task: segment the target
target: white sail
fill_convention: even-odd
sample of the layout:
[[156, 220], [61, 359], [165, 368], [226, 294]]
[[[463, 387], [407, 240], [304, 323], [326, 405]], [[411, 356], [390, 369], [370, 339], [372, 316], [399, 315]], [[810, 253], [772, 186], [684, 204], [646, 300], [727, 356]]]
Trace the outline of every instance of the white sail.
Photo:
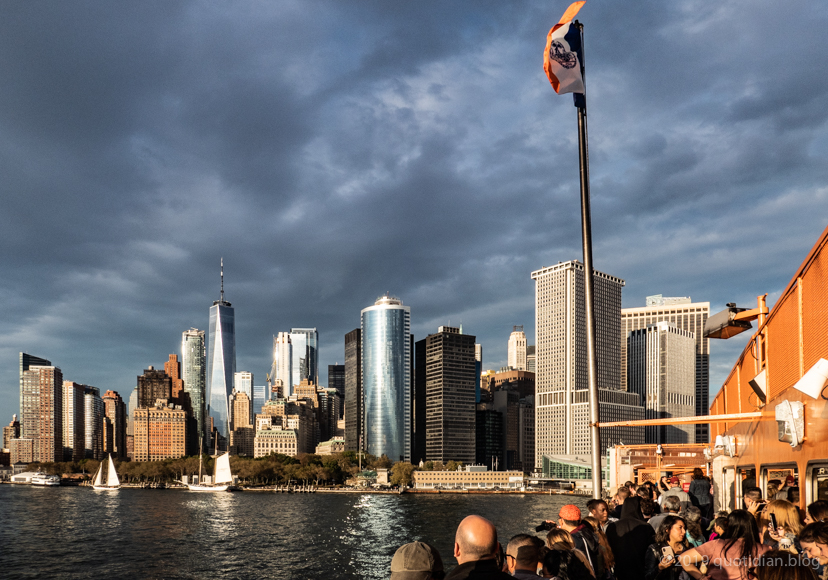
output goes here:
[[213, 483], [217, 485], [222, 484], [232, 483], [232, 476], [230, 468], [229, 455], [230, 454], [226, 453], [215, 460], [214, 477]]
[[111, 455], [109, 455], [109, 465], [106, 485], [109, 487], [116, 487], [120, 485], [120, 482]]
[[101, 462], [93, 480], [93, 486], [99, 486], [103, 485], [103, 472], [102, 474], [103, 466], [103, 462]]

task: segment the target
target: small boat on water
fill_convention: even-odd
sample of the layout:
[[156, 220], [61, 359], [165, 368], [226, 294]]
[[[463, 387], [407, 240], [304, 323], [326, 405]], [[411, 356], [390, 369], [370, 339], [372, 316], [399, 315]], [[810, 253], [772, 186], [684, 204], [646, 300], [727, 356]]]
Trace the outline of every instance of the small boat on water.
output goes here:
[[225, 453], [215, 459], [212, 483], [203, 483], [203, 458], [200, 453], [199, 478], [197, 483], [191, 483], [187, 484], [189, 490], [199, 492], [220, 492], [227, 491], [231, 486], [233, 482], [229, 459], [229, 453]]
[[107, 462], [102, 461], [97, 471], [93, 480], [92, 486], [94, 490], [116, 490], [120, 489], [120, 482], [110, 453], [108, 457], [108, 464], [106, 477], [104, 479], [104, 466]]
[[38, 472], [32, 476], [31, 481], [32, 485], [41, 486], [57, 486], [61, 485], [60, 477], [56, 475], [49, 475], [45, 473]]

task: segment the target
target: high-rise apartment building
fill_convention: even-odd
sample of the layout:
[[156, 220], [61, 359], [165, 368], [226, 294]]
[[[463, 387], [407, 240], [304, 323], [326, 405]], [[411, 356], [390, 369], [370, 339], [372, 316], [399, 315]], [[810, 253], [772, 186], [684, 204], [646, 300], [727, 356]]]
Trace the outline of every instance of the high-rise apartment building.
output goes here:
[[100, 391], [97, 387], [85, 386], [84, 393], [84, 416], [85, 424], [84, 428], [85, 442], [85, 454], [86, 458], [95, 459], [99, 460], [103, 458], [103, 432], [105, 412], [105, 408], [103, 400], [100, 396]]
[[[627, 358], [626, 353], [628, 333], [632, 331], [646, 328], [650, 325], [660, 322], [670, 322], [683, 331], [693, 332], [695, 339], [695, 416], [707, 415], [709, 410], [709, 362], [710, 354], [709, 339], [703, 337], [703, 330], [710, 313], [710, 302], [692, 302], [689, 297], [664, 297], [660, 294], [646, 297], [646, 307], [628, 308], [621, 310], [622, 323], [621, 338], [622, 389], [627, 390]], [[709, 424], [695, 425], [695, 443], [709, 443]]]
[[254, 395], [253, 390], [253, 384], [254, 380], [253, 373], [246, 371], [240, 371], [235, 373], [234, 378], [234, 387], [237, 392], [244, 392], [252, 403]]
[[526, 370], [526, 353], [527, 341], [522, 324], [518, 326], [514, 326], [508, 342], [507, 361], [507, 365], [515, 370]]
[[[570, 261], [532, 272], [536, 285], [536, 347], [537, 363], [535, 409], [536, 456], [535, 465], [542, 465], [542, 455], [589, 455], [591, 451], [589, 423], [589, 396], [583, 263]], [[620, 345], [618, 339], [621, 321], [621, 294], [624, 280], [595, 270], [594, 275], [594, 302], [599, 414], [600, 421], [633, 420], [643, 418], [643, 410], [637, 394], [620, 391]], [[630, 444], [643, 443], [642, 428], [623, 428], [602, 429], [601, 450], [620, 442]]]
[[20, 352], [21, 439], [32, 439], [32, 461], [43, 462], [61, 461], [63, 457], [63, 376], [60, 368], [52, 366], [49, 361]]
[[167, 362], [164, 363], [164, 370], [171, 380], [171, 398], [180, 401], [184, 392], [183, 381], [181, 374], [181, 365], [176, 354], [170, 354]]
[[425, 430], [426, 460], [447, 462], [453, 460], [469, 464], [475, 462], [475, 357], [474, 352], [475, 336], [460, 334], [459, 328], [440, 326], [437, 332], [416, 343], [415, 350], [419, 363], [423, 358], [419, 351], [424, 351], [425, 365], [416, 367], [416, 374], [425, 380]]
[[[292, 394], [293, 376], [293, 354], [290, 333], [286, 332], [279, 332], [273, 339], [273, 362], [270, 375], [271, 382], [281, 381], [282, 389], [282, 396], [286, 398]], [[268, 398], [270, 399], [274, 398], [269, 393]]]
[[6, 450], [10, 449], [10, 440], [20, 438], [20, 423], [15, 413], [12, 419], [8, 426], [3, 427], [3, 443], [2, 448]]
[[[327, 385], [329, 389], [335, 389], [340, 395], [342, 401], [344, 401], [345, 395], [345, 365], [336, 364], [328, 366], [328, 383]], [[344, 412], [344, 406], [341, 406], [341, 411]]]
[[137, 377], [138, 403], [138, 407], [146, 408], [154, 406], [156, 400], [160, 399], [169, 400], [172, 398], [172, 379], [165, 371], [149, 366], [142, 375]]
[[[646, 328], [631, 331], [628, 336], [627, 352], [628, 362], [628, 387], [630, 392], [636, 393], [644, 400], [645, 419], [663, 419], [675, 417], [690, 417], [695, 415], [695, 386], [696, 342], [693, 333], [677, 328], [673, 323], [659, 322]], [[662, 426], [645, 427], [645, 444], [679, 444], [694, 443], [695, 429], [693, 425]]]
[[108, 389], [102, 398], [104, 405], [104, 414], [106, 419], [108, 419], [111, 430], [104, 432], [104, 438], [103, 447], [105, 453], [110, 453], [120, 459], [125, 459], [127, 455], [126, 437], [127, 425], [126, 405], [119, 393]]
[[228, 439], [229, 415], [229, 399], [233, 386], [233, 379], [236, 369], [235, 334], [234, 311], [230, 303], [224, 300], [223, 277], [223, 260], [222, 262], [221, 291], [220, 300], [214, 301], [210, 310], [208, 343], [207, 348], [207, 391], [208, 413], [213, 420], [213, 426], [223, 438]]
[[127, 412], [128, 413], [127, 420], [127, 456], [130, 460], [134, 460], [134, 412], [138, 407], [138, 389], [137, 387], [132, 390], [128, 401]]
[[315, 384], [318, 384], [318, 333], [316, 328], [292, 328], [290, 332], [290, 337], [292, 348], [292, 382], [291, 387], [298, 385], [301, 381], [306, 379]]
[[260, 413], [263, 406], [268, 398], [268, 387], [265, 385], [254, 386], [253, 389], [253, 409], [254, 415]]
[[345, 449], [353, 451], [365, 450], [363, 437], [364, 429], [363, 402], [362, 375], [362, 330], [358, 328], [345, 335]]
[[254, 440], [255, 434], [252, 407], [252, 401], [245, 390], [234, 389], [230, 399], [231, 403], [230, 432], [230, 454], [252, 457], [254, 453]]
[[362, 347], [362, 372], [364, 436], [365, 449], [376, 457], [385, 454], [393, 461], [411, 461], [411, 365], [410, 307], [404, 305], [400, 299], [386, 295], [377, 299], [374, 305], [363, 309], [361, 313]]
[[182, 409], [170, 405], [168, 401], [161, 399], [148, 408], [137, 408], [134, 413], [134, 461], [158, 461], [166, 459], [183, 457], [186, 452], [187, 413]]
[[84, 395], [86, 386], [72, 381], [63, 381], [63, 429], [64, 461], [79, 461], [85, 458], [85, 410]]
[[205, 436], [206, 430], [206, 354], [205, 331], [192, 328], [182, 333], [182, 376], [184, 383], [184, 391], [189, 397], [196, 432], [188, 434], [188, 439], [194, 445], [198, 445], [198, 439]]

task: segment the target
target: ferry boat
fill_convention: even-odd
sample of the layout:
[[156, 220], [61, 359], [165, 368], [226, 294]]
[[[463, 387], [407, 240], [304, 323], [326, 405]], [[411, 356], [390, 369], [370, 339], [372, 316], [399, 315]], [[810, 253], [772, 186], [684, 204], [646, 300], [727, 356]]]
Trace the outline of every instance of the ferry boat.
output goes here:
[[51, 475], [39, 472], [33, 475], [31, 479], [31, 484], [38, 486], [60, 486], [61, 484], [60, 477], [56, 475]]
[[711, 448], [708, 454], [718, 508], [729, 510], [742, 507], [744, 491], [753, 485], [762, 489], [764, 498], [768, 500], [768, 485], [775, 479], [783, 484], [789, 475], [795, 479], [787, 498], [801, 509], [817, 500], [828, 500], [828, 355], [828, 228], [826, 228], [771, 309], [763, 312], [764, 297], [759, 297], [758, 326], [710, 407], [710, 415], [735, 416], [735, 420], [711, 422]]

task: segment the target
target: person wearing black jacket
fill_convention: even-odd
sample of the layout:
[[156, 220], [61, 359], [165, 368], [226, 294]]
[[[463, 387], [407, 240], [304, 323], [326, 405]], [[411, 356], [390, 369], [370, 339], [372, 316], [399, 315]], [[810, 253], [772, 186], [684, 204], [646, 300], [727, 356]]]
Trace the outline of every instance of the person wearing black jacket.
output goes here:
[[645, 569], [644, 580], [679, 580], [682, 575], [683, 568], [678, 561], [678, 555], [687, 550], [689, 546], [687, 541], [685, 524], [682, 518], [676, 515], [667, 515], [661, 523], [655, 537], [655, 543], [649, 546], [645, 558]]
[[454, 556], [458, 564], [445, 578], [445, 580], [512, 580], [512, 576], [501, 571], [497, 563], [496, 558], [499, 548], [496, 527], [488, 520], [478, 515], [470, 515], [463, 519], [459, 525], [455, 537]]
[[607, 528], [606, 535], [615, 559], [615, 573], [618, 580], [641, 580], [645, 574], [644, 567], [645, 555], [650, 545], [654, 543], [655, 531], [645, 520], [640, 508], [641, 498], [634, 496], [626, 499], [623, 505], [619, 521], [611, 523]]

